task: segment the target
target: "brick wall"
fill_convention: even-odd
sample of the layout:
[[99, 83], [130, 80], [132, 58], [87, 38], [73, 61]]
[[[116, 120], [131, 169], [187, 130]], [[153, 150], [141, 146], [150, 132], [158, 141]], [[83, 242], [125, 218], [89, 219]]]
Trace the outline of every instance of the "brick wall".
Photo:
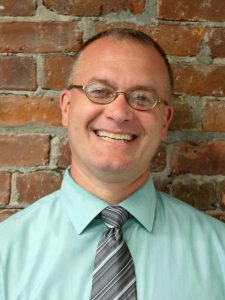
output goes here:
[[44, 195], [59, 188], [63, 173], [69, 162], [69, 152], [65, 129], [61, 125], [58, 98], [59, 92], [64, 86], [74, 53], [79, 49], [83, 42], [94, 33], [113, 26], [122, 27], [126, 26], [143, 30], [157, 40], [167, 53], [171, 62], [175, 80], [175, 94], [172, 100], [175, 110], [175, 118], [171, 125], [168, 139], [159, 149], [152, 166], [157, 187], [184, 200], [199, 209], [204, 210], [225, 222], [225, 2], [220, 0], [198, 0], [194, 1], [184, 0], [85, 0], [64, 1], [54, 0], [0, 0], [0, 221]]

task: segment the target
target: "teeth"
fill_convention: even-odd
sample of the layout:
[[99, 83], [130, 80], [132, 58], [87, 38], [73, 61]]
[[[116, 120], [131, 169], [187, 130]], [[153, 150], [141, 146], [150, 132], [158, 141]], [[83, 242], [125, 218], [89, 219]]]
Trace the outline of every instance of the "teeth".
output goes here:
[[100, 137], [106, 140], [115, 140], [123, 142], [130, 141], [135, 137], [133, 135], [125, 134], [116, 134], [104, 131], [96, 131], [96, 134]]

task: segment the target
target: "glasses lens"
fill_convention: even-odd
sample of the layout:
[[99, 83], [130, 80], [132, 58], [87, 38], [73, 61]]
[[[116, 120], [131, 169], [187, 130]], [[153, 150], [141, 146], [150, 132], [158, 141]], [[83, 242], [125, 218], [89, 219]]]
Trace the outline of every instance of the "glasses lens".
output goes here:
[[130, 105], [134, 108], [140, 110], [146, 110], [150, 109], [155, 106], [156, 100], [156, 96], [154, 92], [141, 90], [136, 90], [134, 91], [130, 91], [132, 92], [128, 93], [128, 100]]
[[115, 91], [110, 87], [99, 82], [92, 82], [87, 85], [85, 89], [85, 92], [87, 96], [91, 101], [102, 104], [109, 103], [113, 98], [115, 94]]

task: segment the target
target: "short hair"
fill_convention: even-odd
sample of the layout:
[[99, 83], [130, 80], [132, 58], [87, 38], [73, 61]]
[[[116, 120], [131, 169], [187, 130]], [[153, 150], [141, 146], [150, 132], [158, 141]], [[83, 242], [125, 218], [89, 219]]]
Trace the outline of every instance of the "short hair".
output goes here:
[[116, 40], [130, 40], [140, 44], [153, 47], [159, 54], [163, 60], [166, 66], [168, 74], [169, 82], [168, 91], [169, 89], [169, 97], [171, 96], [173, 89], [173, 77], [171, 67], [166, 54], [164, 51], [156, 41], [148, 35], [141, 31], [128, 28], [112, 28], [105, 31], [99, 33], [95, 35], [89, 39], [84, 43], [80, 49], [76, 54], [74, 58], [74, 62], [70, 76], [69, 75], [68, 85], [71, 84], [71, 80], [75, 70], [77, 61], [82, 52], [91, 44], [97, 40], [106, 37], [112, 38]]

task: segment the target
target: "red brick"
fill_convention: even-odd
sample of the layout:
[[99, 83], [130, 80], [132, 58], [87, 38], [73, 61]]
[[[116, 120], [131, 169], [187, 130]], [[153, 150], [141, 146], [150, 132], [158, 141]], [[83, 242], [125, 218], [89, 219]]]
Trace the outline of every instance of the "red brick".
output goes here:
[[0, 204], [7, 205], [9, 203], [10, 195], [10, 190], [11, 174], [7, 172], [0, 172]]
[[152, 172], [156, 172], [163, 171], [165, 169], [166, 165], [166, 145], [162, 144], [161, 144], [159, 148], [152, 161], [151, 166], [151, 170]]
[[68, 138], [64, 138], [64, 137], [60, 139], [59, 144], [59, 152], [57, 166], [64, 169], [68, 167], [70, 165], [71, 161], [71, 153], [69, 145]]
[[0, 5], [0, 16], [33, 16], [35, 13], [36, 6], [35, 1], [27, 0], [1, 0]]
[[35, 125], [44, 125], [61, 126], [61, 112], [59, 106], [59, 100], [47, 97], [30, 97], [23, 95], [5, 95], [1, 94], [0, 97], [0, 125], [7, 126]]
[[194, 127], [194, 124], [192, 114], [192, 109], [188, 103], [183, 99], [174, 97], [171, 103], [174, 109], [174, 116], [172, 121], [170, 125], [170, 130], [175, 130], [190, 129]]
[[224, 21], [225, 6], [225, 2], [220, 0], [198, 0], [194, 1], [186, 0], [181, 0], [177, 1], [171, 0], [162, 0], [158, 2], [158, 14], [159, 18], [171, 20], [184, 20], [199, 21], [203, 20], [214, 21]]
[[193, 65], [185, 64], [173, 64], [172, 66], [174, 77], [174, 88], [176, 93], [185, 93], [193, 95], [208, 96], [216, 96], [220, 97], [225, 96], [225, 66], [211, 65], [205, 65], [197, 64]]
[[146, 26], [127, 23], [116, 23], [114, 24], [98, 23], [96, 27], [97, 31], [100, 32], [114, 27], [125, 28], [123, 27], [130, 28], [140, 30], [144, 32], [150, 36], [159, 43], [159, 44], [164, 50], [168, 55], [185, 56], [193, 56], [197, 54], [199, 50], [202, 43], [205, 30], [201, 28], [197, 27], [190, 26], [172, 25], [163, 24], [151, 25], [146, 25]]
[[173, 173], [177, 174], [190, 173], [194, 174], [211, 175], [218, 175], [220, 174], [225, 175], [225, 142], [219, 141], [212, 142], [201, 142], [197, 143], [191, 142], [182, 143], [174, 146], [172, 160], [172, 169]]
[[0, 135], [0, 166], [21, 167], [26, 167], [47, 165], [49, 161], [49, 138], [47, 135], [35, 134], [26, 134], [22, 135]]
[[14, 53], [15, 52], [33, 52], [37, 53], [56, 52], [64, 52], [75, 51], [79, 49], [81, 45], [82, 41], [82, 35], [76, 23], [72, 22], [9, 22], [5, 23], [1, 22], [0, 25], [0, 52]]
[[126, 10], [130, 10], [133, 14], [137, 14], [143, 12], [145, 7], [145, 0], [113, 0], [115, 1], [107, 0], [85, 0], [87, 1], [79, 0], [72, 1], [50, 0], [44, 0], [43, 4], [49, 9], [55, 11], [60, 14], [67, 15], [74, 15], [83, 17], [86, 16], [97, 16], [104, 15], [109, 13], [121, 11]]
[[44, 65], [45, 79], [44, 88], [49, 89], [56, 89], [60, 90], [67, 86], [67, 80], [69, 76], [73, 62], [73, 58], [68, 56], [47, 56], [45, 59], [45, 67]]
[[0, 89], [23, 90], [34, 90], [37, 88], [36, 77], [36, 63], [33, 58], [26, 57], [6, 56], [2, 56], [0, 59]]
[[0, 222], [4, 221], [6, 219], [12, 215], [19, 211], [19, 209], [4, 209], [0, 210]]
[[225, 181], [222, 181], [220, 184], [220, 202], [221, 206], [225, 209]]
[[217, 198], [216, 191], [216, 185], [214, 182], [208, 183], [199, 183], [198, 181], [194, 180], [187, 180], [184, 182], [177, 182], [172, 185], [172, 194], [176, 197], [193, 206], [198, 209], [202, 210], [206, 210], [211, 209], [215, 206], [215, 202]]
[[32, 203], [42, 197], [60, 188], [62, 178], [61, 174], [50, 172], [39, 172], [35, 173], [30, 173], [18, 175], [16, 179], [16, 188], [19, 195], [18, 203], [22, 204], [28, 204]]
[[204, 115], [202, 121], [202, 127], [204, 131], [211, 132], [225, 132], [225, 102], [221, 101], [209, 101], [204, 108]]
[[[221, 57], [224, 58], [225, 56], [225, 28], [219, 28], [215, 29], [211, 29], [209, 36], [209, 46], [211, 50], [212, 56], [213, 58], [217, 57]], [[225, 11], [224, 12], [225, 14]]]

